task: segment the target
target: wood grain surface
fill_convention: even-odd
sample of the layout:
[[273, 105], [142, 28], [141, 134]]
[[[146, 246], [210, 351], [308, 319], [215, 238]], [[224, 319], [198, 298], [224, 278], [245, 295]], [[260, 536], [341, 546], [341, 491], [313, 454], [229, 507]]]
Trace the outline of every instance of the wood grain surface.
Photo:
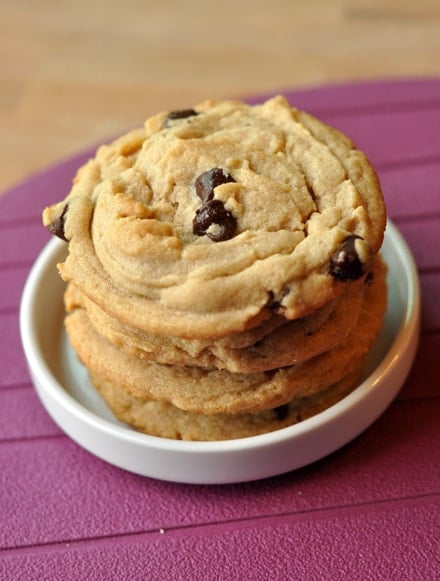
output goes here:
[[356, 80], [439, 76], [440, 71], [440, 2], [436, 0], [310, 0], [306, 1], [286, 0], [224, 0], [220, 2], [205, 0], [74, 0], [3, 0], [0, 4], [0, 191], [57, 161], [139, 124], [150, 114], [163, 109], [185, 107], [209, 97], [235, 97]]

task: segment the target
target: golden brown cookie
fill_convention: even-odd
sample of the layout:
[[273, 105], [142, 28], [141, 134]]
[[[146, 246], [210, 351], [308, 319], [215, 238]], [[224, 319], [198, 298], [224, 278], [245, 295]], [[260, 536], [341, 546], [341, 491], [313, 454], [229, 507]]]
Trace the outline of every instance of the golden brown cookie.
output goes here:
[[363, 293], [363, 280], [358, 287], [352, 286], [341, 296], [325, 305], [307, 317], [288, 322], [279, 316], [274, 316], [248, 331], [211, 341], [185, 339], [147, 334], [137, 329], [130, 328], [107, 314], [70, 284], [66, 293], [66, 308], [68, 312], [78, 307], [84, 307], [96, 331], [119, 348], [134, 356], [171, 365], [190, 365], [208, 368], [213, 367], [237, 373], [252, 373], [269, 370], [302, 362], [334, 347], [345, 338], [357, 322], [361, 306]]
[[139, 398], [129, 395], [110, 382], [104, 380], [92, 372], [91, 377], [94, 385], [116, 418], [140, 431], [150, 435], [173, 439], [207, 441], [234, 439], [257, 435], [273, 431], [295, 424], [319, 413], [338, 402], [355, 388], [363, 374], [361, 368], [319, 394], [294, 400], [280, 407], [251, 414], [215, 414], [207, 415], [183, 411], [169, 403]]
[[330, 350], [303, 363], [265, 372], [244, 374], [215, 369], [206, 369], [194, 366], [176, 366], [159, 364], [127, 354], [97, 333], [83, 308], [75, 309], [66, 319], [66, 328], [72, 344], [79, 357], [90, 371], [113, 384], [129, 394], [142, 398], [169, 402], [182, 410], [205, 414], [220, 413], [250, 413], [279, 406], [299, 397], [308, 397], [326, 389], [359, 367], [379, 332], [386, 306], [386, 269], [379, 257], [375, 260], [374, 277], [364, 285], [363, 301], [357, 324], [347, 337]]
[[280, 96], [253, 107], [236, 101], [204, 102], [190, 111], [162, 113], [152, 118], [142, 127], [99, 149], [95, 157], [79, 171], [67, 200], [44, 210], [44, 224], [69, 242], [69, 257], [60, 267], [61, 275], [110, 316], [129, 327], [151, 334], [189, 339], [213, 340], [257, 326], [277, 313], [289, 321], [306, 316], [342, 294], [350, 284], [365, 276], [382, 242], [386, 212], [377, 178], [366, 157], [345, 136], [305, 113], [290, 107]]

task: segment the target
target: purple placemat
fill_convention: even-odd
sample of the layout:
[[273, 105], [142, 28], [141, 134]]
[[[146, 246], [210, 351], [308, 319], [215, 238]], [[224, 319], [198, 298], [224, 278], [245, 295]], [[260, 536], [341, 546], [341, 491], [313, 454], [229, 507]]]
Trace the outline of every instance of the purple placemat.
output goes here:
[[373, 161], [381, 178], [389, 213], [411, 246], [419, 269], [422, 289], [423, 323], [420, 350], [410, 376], [395, 402], [370, 429], [338, 452], [302, 470], [258, 482], [218, 486], [193, 486], [169, 483], [136, 476], [106, 464], [78, 447], [58, 429], [41, 406], [30, 382], [19, 339], [18, 314], [21, 289], [32, 262], [49, 237], [40, 224], [41, 208], [67, 194], [76, 168], [92, 154], [90, 150], [46, 170], [15, 187], [0, 199], [0, 362], [0, 579], [288, 579], [440, 579], [440, 397], [439, 363], [440, 334], [440, 80], [424, 80], [344, 85], [285, 93], [293, 105], [303, 108], [348, 133]]

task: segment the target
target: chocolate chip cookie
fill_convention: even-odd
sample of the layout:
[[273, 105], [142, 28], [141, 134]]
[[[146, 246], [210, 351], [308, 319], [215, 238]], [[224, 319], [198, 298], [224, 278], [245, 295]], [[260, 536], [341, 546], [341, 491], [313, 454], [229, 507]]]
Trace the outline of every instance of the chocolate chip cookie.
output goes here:
[[340, 380], [348, 374], [359, 368], [375, 339], [380, 328], [386, 305], [386, 294], [385, 267], [378, 256], [375, 261], [374, 278], [363, 286], [361, 311], [357, 323], [347, 337], [335, 345], [332, 349], [302, 363], [257, 373], [233, 373], [216, 368], [206, 368], [195, 366], [166, 365], [130, 355], [107, 340], [95, 330], [84, 308], [78, 308], [66, 317], [66, 329], [74, 349], [85, 366], [104, 380], [113, 383], [126, 393], [142, 398], [168, 402], [185, 411], [208, 414], [217, 413], [251, 413], [283, 405], [295, 398], [314, 395]]
[[79, 306], [84, 307], [95, 329], [104, 337], [121, 349], [132, 355], [161, 363], [176, 365], [195, 365], [206, 368], [215, 367], [233, 372], [252, 373], [300, 363], [334, 347], [337, 343], [343, 340], [357, 323], [362, 301], [362, 294], [357, 286], [352, 286], [341, 296], [325, 305], [307, 317], [290, 321], [278, 316], [272, 317], [260, 325], [249, 330], [212, 341], [196, 339], [186, 339], [147, 334], [138, 329], [134, 329], [109, 316], [93, 302], [83, 295], [70, 282], [66, 296], [66, 310], [70, 312]]
[[69, 256], [59, 269], [66, 281], [74, 281], [81, 291], [110, 316], [131, 327], [153, 334], [194, 339], [213, 339], [252, 328], [276, 313], [289, 320], [305, 317], [339, 295], [351, 284], [368, 272], [371, 259], [381, 246], [385, 224], [385, 210], [378, 180], [366, 157], [343, 135], [305, 113], [290, 107], [285, 98], [277, 97], [255, 107], [234, 101], [206, 102], [194, 108], [195, 114], [179, 116], [162, 113], [152, 118], [141, 128], [99, 149], [95, 157], [79, 171], [68, 199], [44, 211], [44, 223], [69, 241]]
[[115, 385], [91, 372], [91, 377], [94, 385], [116, 418], [140, 431], [150, 435], [181, 440], [214, 441], [242, 438], [266, 433], [295, 424], [321, 412], [337, 402], [350, 393], [363, 374], [359, 369], [317, 395], [296, 399], [280, 407], [253, 413], [226, 414], [222, 413], [208, 415], [182, 411], [168, 402], [144, 399], [127, 394]]

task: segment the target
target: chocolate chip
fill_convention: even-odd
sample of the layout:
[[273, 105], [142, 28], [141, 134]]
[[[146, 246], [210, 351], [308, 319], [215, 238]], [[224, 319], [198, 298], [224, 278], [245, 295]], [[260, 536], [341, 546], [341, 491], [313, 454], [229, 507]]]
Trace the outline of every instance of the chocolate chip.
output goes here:
[[47, 227], [50, 233], [56, 236], [62, 240], [67, 242], [67, 238], [65, 236], [64, 227], [66, 215], [68, 207], [67, 203], [62, 210], [59, 216], [51, 223]]
[[[214, 200], [214, 189], [218, 186], [225, 183], [236, 182], [233, 178], [221, 168], [212, 168], [199, 175], [195, 182], [195, 187], [198, 197], [202, 200], [203, 204], [196, 212], [193, 222], [193, 233], [199, 236], [206, 235], [212, 240], [216, 242], [227, 240], [233, 236], [236, 228], [236, 221], [232, 213], [226, 210], [221, 200]], [[217, 225], [215, 229], [211, 228], [212, 225]]]
[[217, 223], [222, 220], [223, 214], [225, 210], [223, 203], [219, 200], [209, 200], [202, 206], [196, 210], [196, 215], [194, 219], [194, 234], [200, 235], [204, 235], [208, 229], [213, 223]]
[[214, 188], [225, 183], [235, 182], [234, 178], [229, 174], [224, 172], [223, 168], [212, 168], [198, 176], [195, 182], [196, 193], [200, 199], [204, 202], [212, 199], [214, 195]]
[[282, 304], [283, 299], [290, 293], [290, 289], [287, 285], [276, 295], [271, 289], [268, 294], [268, 300], [265, 306], [274, 313], [281, 313], [283, 309]]
[[[198, 236], [202, 236], [206, 234], [210, 239], [216, 242], [227, 240], [231, 238], [234, 234], [236, 226], [236, 222], [232, 213], [226, 210], [223, 204], [220, 200], [209, 200], [202, 206], [196, 210], [196, 214], [193, 221], [193, 233]], [[209, 232], [208, 229], [213, 225], [218, 226], [218, 229]]]
[[350, 280], [354, 280], [358, 279], [364, 275], [364, 266], [356, 252], [355, 243], [356, 239], [362, 239], [356, 235], [351, 235], [345, 239], [333, 256], [330, 263], [330, 274], [336, 279], [344, 282]]
[[278, 420], [282, 420], [286, 419], [287, 416], [289, 411], [289, 407], [288, 404], [284, 404], [275, 408], [273, 410], [276, 415]]
[[167, 116], [168, 120], [173, 120], [182, 119], [198, 115], [198, 113], [193, 109], [184, 109], [180, 110], [176, 110], [169, 112]]
[[268, 290], [268, 299], [266, 305], [267, 308], [274, 311], [275, 313], [280, 307], [280, 301], [276, 299], [275, 294], [272, 290]]

